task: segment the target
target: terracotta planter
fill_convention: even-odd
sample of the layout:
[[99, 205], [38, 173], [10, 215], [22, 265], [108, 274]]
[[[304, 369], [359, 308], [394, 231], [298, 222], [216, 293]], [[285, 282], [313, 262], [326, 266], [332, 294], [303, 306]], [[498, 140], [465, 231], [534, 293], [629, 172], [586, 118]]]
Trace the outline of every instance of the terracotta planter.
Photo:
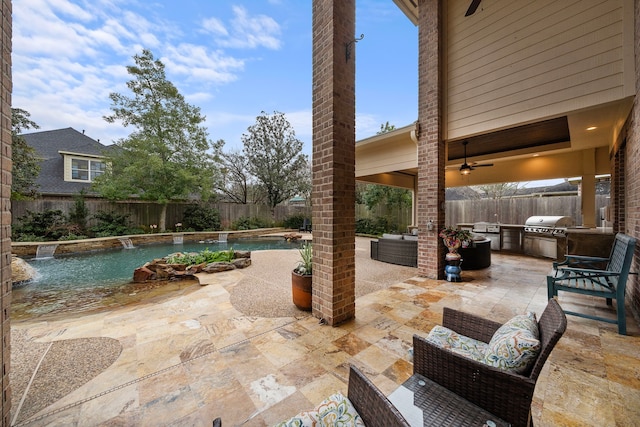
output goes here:
[[312, 307], [312, 275], [301, 275], [292, 271], [292, 292], [293, 302], [300, 310], [311, 311]]

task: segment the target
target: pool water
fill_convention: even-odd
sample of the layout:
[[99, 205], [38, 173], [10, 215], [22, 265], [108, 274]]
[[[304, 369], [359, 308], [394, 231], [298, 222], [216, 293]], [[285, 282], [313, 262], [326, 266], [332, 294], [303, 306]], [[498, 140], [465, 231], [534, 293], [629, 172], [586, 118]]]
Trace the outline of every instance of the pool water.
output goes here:
[[207, 249], [214, 251], [233, 249], [240, 250], [294, 249], [300, 248], [301, 242], [289, 242], [281, 238], [232, 239], [225, 243], [195, 243], [148, 245], [141, 246], [130, 249], [119, 249], [54, 256], [53, 258], [26, 260], [37, 272], [35, 280], [23, 286], [12, 289], [12, 318], [38, 317], [43, 315], [85, 311], [119, 305], [125, 300], [130, 300], [145, 294], [149, 296], [183, 288], [192, 284], [189, 280], [184, 283], [171, 282], [138, 284], [132, 283], [133, 271], [147, 262], [177, 252], [197, 252]]

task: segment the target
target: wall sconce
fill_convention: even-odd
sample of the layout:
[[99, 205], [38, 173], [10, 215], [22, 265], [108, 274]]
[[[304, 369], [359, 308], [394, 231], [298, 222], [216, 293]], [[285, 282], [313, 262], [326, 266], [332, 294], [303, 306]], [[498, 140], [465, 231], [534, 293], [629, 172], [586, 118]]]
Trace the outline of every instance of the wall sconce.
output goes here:
[[352, 46], [356, 43], [364, 38], [364, 34], [361, 34], [359, 38], [355, 38], [355, 39], [345, 44], [345, 49], [346, 61], [347, 63], [351, 55]]

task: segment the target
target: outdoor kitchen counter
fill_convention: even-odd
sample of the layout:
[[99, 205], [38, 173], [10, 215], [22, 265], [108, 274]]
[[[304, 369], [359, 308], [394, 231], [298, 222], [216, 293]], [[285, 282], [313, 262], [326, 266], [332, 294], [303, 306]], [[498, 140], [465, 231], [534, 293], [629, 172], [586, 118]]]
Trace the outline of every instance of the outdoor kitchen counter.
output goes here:
[[500, 224], [500, 249], [505, 251], [509, 251], [516, 252], [520, 253], [524, 251], [524, 225], [510, 224]]
[[[494, 246], [493, 244], [491, 249], [495, 250], [515, 252], [521, 253], [524, 249], [524, 225], [520, 224], [485, 223], [481, 223], [490, 226], [494, 226], [498, 228], [499, 232], [486, 232], [478, 231], [475, 233], [484, 235], [490, 238], [494, 236], [498, 237], [498, 243]], [[477, 223], [458, 223], [457, 226], [462, 229], [473, 230]]]
[[566, 229], [567, 243], [566, 253], [569, 254], [603, 257], [609, 257], [615, 236], [611, 227], [599, 227], [597, 228], [570, 228]]

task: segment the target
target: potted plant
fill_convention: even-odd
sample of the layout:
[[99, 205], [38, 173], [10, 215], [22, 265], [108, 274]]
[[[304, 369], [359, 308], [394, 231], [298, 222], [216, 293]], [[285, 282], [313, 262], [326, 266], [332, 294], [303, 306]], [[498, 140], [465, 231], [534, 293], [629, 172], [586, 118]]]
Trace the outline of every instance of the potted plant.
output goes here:
[[448, 250], [448, 252], [445, 257], [447, 265], [445, 267], [445, 276], [447, 281], [454, 282], [458, 282], [462, 280], [460, 275], [461, 271], [460, 265], [462, 260], [461, 256], [457, 251], [458, 248], [464, 244], [465, 248], [471, 242], [472, 238], [471, 232], [453, 227], [446, 227], [439, 232], [439, 234]]
[[452, 227], [446, 227], [440, 231], [439, 235], [442, 239], [450, 254], [457, 254], [457, 249], [461, 246], [465, 247], [469, 245], [472, 239], [472, 235], [470, 231], [456, 228]]
[[301, 259], [296, 267], [292, 270], [292, 292], [293, 302], [300, 310], [310, 311], [312, 308], [312, 246], [310, 242], [305, 242], [299, 251], [300, 253]]

